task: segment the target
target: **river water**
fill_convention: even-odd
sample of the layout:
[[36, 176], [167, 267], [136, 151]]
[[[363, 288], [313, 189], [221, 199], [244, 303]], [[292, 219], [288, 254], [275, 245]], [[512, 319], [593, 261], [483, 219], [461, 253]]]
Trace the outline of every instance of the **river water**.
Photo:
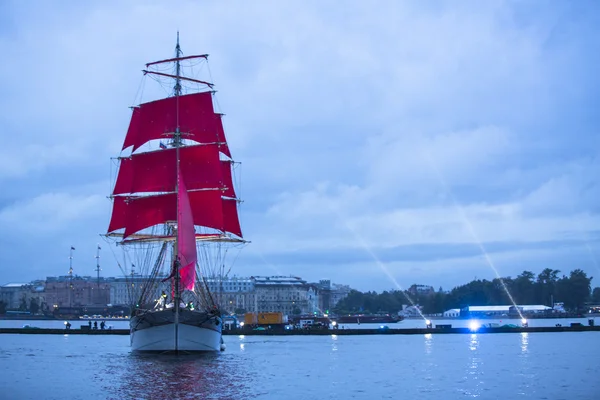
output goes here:
[[[206, 355], [137, 355], [130, 352], [129, 336], [47, 335], [0, 335], [0, 399], [318, 399], [518, 399], [600, 399], [600, 332], [570, 332], [566, 333], [536, 333], [340, 336], [225, 336], [226, 352]], [[31, 321], [31, 325], [40, 326], [57, 321]]]

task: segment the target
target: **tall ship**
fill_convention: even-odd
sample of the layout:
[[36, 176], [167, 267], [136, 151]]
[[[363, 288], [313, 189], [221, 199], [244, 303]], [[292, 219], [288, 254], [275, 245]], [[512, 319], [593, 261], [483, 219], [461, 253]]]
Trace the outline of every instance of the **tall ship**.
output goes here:
[[225, 136], [221, 114], [215, 112], [213, 83], [198, 78], [201, 73], [208, 73], [208, 55], [183, 55], [178, 34], [174, 57], [145, 64], [144, 80], [151, 77], [167, 90], [167, 96], [132, 107], [132, 114], [120, 156], [114, 159], [118, 170], [112, 194], [112, 212], [106, 238], [117, 244], [117, 260], [123, 272], [131, 276], [127, 286], [131, 301], [130, 340], [133, 351], [223, 351], [221, 303], [215, 282], [227, 274], [227, 265], [246, 242], [243, 238], [238, 215], [239, 199], [233, 184], [237, 163], [233, 161]]

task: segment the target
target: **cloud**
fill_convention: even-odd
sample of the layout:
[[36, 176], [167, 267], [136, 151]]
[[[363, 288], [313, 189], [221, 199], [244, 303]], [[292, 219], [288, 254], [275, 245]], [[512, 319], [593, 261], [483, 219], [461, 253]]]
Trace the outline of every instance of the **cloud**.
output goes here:
[[[29, 279], [63, 269], [62, 249], [76, 238], [93, 249], [109, 218], [107, 195], [115, 172], [109, 157], [118, 156], [130, 114], [129, 106], [161, 96], [169, 91], [140, 76], [145, 62], [172, 56], [175, 32], [180, 29], [184, 53], [211, 53], [209, 79], [216, 83], [219, 110], [225, 113], [226, 132], [234, 158], [243, 163], [236, 176], [241, 184], [243, 229], [252, 243], [239, 255], [236, 273], [261, 274], [279, 270], [313, 280], [330, 277], [353, 284], [370, 283], [372, 289], [388, 286], [385, 278], [365, 258], [369, 250], [380, 255], [393, 274], [408, 280], [447, 282], [471, 279], [482, 261], [473, 242], [479, 240], [515, 272], [521, 256], [534, 271], [552, 263], [568, 270], [570, 258], [589, 262], [590, 251], [597, 252], [600, 122], [596, 109], [600, 84], [596, 70], [600, 37], [593, 16], [598, 7], [592, 2], [535, 5], [510, 1], [414, 3], [383, 1], [376, 7], [355, 0], [341, 8], [334, 3], [261, 1], [229, 7], [222, 4], [185, 2], [174, 8], [159, 2], [129, 3], [113, 2], [26, 6], [18, 2], [5, 2], [0, 13], [0, 94], [2, 147], [0, 153], [0, 222], [20, 240], [0, 243], [11, 248], [11, 255], [31, 252], [27, 229], [46, 234], [36, 246], [48, 254], [46, 263], [22, 275], [2, 270], [0, 280]], [[0, 265], [16, 259], [0, 254]]]
[[14, 233], [28, 236], [33, 239], [59, 234], [69, 234], [72, 225], [84, 223], [95, 217], [108, 214], [110, 204], [106, 198], [98, 194], [86, 195], [72, 195], [65, 193], [46, 193], [30, 200], [13, 204], [4, 208], [0, 212], [0, 225], [10, 227]]
[[571, 214], [574, 210], [585, 211], [596, 214], [600, 211], [598, 199], [600, 199], [600, 183], [597, 179], [600, 175], [600, 159], [597, 154], [594, 158], [586, 158], [574, 160], [567, 164], [562, 166], [562, 171], [558, 174], [553, 176], [524, 198], [523, 207], [531, 213], [550, 215], [563, 214]]

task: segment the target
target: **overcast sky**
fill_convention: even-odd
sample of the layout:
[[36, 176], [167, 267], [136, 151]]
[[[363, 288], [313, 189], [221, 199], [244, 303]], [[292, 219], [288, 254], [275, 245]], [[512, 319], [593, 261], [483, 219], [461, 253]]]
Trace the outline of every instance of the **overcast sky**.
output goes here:
[[[245, 2], [4, 1], [0, 3], [0, 221], [0, 284], [67, 274], [70, 245], [75, 246], [74, 271], [80, 275], [94, 275], [96, 246], [110, 219], [111, 158], [119, 154], [146, 62], [172, 57], [177, 29], [185, 54], [207, 53], [232, 155], [241, 165], [242, 229], [251, 243], [240, 253], [231, 272], [240, 275], [295, 274], [309, 280], [328, 279], [364, 290], [384, 290], [419, 283], [447, 289], [475, 278], [494, 278], [491, 262], [502, 276], [513, 276], [526, 269], [537, 273], [547, 266], [567, 273], [576, 267], [600, 278], [600, 7], [596, 1], [377, 1], [271, 1]], [[120, 274], [109, 248], [102, 249], [103, 276]]]

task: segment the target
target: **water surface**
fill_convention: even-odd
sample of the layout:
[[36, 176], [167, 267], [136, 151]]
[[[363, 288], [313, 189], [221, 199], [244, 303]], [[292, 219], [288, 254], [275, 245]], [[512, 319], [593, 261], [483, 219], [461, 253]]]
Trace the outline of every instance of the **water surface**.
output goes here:
[[226, 336], [227, 351], [220, 353], [201, 356], [148, 355], [142, 356], [131, 353], [128, 336], [44, 335], [0, 335], [0, 398], [5, 399], [347, 399], [499, 399], [600, 399], [600, 332], [571, 332], [566, 333], [536, 333], [344, 336]]

